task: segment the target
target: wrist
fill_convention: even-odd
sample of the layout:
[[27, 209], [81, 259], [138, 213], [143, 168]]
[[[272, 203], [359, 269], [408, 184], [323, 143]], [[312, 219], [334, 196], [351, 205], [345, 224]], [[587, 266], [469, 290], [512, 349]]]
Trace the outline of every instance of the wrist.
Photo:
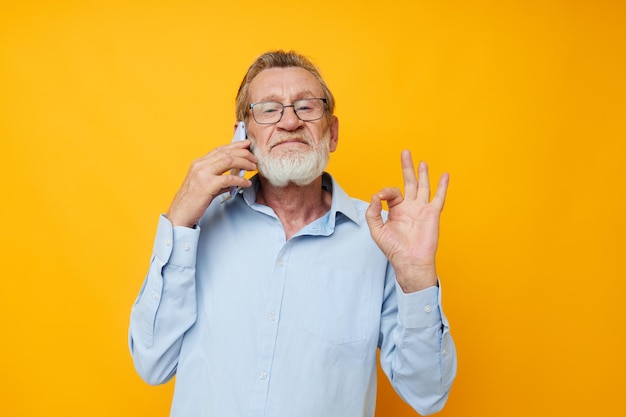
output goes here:
[[405, 293], [410, 293], [420, 291], [430, 287], [437, 286], [438, 284], [438, 278], [435, 267], [426, 267], [428, 268], [420, 267], [405, 267], [396, 269], [396, 279], [399, 285]]
[[168, 212], [164, 216], [169, 220], [172, 225], [172, 227], [183, 226], [181, 227], [195, 228], [197, 224], [197, 221], [193, 221], [186, 219], [180, 219]]

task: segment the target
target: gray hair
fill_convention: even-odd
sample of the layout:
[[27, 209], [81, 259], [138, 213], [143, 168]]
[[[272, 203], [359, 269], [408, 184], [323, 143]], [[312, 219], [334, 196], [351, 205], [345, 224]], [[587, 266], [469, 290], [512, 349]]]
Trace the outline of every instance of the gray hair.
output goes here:
[[240, 85], [236, 98], [236, 116], [238, 121], [246, 121], [248, 116], [248, 94], [249, 86], [253, 79], [261, 72], [266, 69], [296, 67], [302, 68], [310, 72], [319, 81], [324, 93], [327, 103], [327, 113], [329, 117], [333, 114], [335, 105], [334, 97], [325, 82], [322, 78], [319, 70], [309, 59], [302, 55], [293, 51], [286, 52], [282, 50], [278, 50], [263, 53], [249, 68]]

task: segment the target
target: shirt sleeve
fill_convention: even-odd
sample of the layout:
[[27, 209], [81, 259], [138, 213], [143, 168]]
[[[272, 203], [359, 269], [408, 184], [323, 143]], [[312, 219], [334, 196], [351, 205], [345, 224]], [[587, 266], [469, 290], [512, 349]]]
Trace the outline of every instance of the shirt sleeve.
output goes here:
[[131, 310], [129, 332], [129, 346], [136, 370], [145, 381], [154, 385], [166, 382], [175, 374], [181, 345], [184, 334], [196, 321], [195, 266], [200, 228], [173, 227], [165, 215], [160, 215], [149, 270], [138, 296]]
[[381, 366], [397, 393], [420, 414], [425, 415], [440, 411], [447, 400], [451, 386], [456, 374], [457, 361], [456, 350], [450, 333], [449, 324], [441, 307], [441, 286], [432, 287], [413, 293], [404, 293], [393, 276], [393, 285], [388, 285], [387, 296], [384, 304], [381, 325]]

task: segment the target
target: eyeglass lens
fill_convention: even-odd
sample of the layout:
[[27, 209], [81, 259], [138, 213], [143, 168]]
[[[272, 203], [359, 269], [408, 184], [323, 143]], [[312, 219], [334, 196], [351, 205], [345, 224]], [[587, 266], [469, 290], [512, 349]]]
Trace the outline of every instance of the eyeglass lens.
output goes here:
[[257, 123], [268, 124], [276, 123], [280, 121], [284, 112], [284, 107], [293, 107], [297, 117], [303, 121], [312, 121], [320, 119], [323, 115], [325, 110], [325, 100], [318, 98], [312, 98], [310, 99], [303, 99], [296, 101], [290, 105], [284, 105], [278, 102], [263, 102], [251, 104], [250, 106], [254, 118]]

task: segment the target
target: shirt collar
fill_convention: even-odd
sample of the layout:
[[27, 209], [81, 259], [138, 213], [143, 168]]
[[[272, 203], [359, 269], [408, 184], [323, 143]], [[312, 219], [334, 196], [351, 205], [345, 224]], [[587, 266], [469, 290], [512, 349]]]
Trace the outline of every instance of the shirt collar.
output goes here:
[[358, 225], [361, 224], [352, 198], [345, 192], [331, 175], [325, 172], [322, 178], [322, 187], [332, 193], [332, 199], [330, 211], [330, 222], [334, 222], [339, 212], [344, 215], [349, 219]]
[[[334, 178], [329, 173], [324, 172], [322, 176], [322, 187], [331, 193], [332, 197], [331, 203], [331, 207], [329, 211], [328, 225], [333, 230], [339, 213], [358, 225], [360, 225], [359, 217], [354, 203], [351, 197], [345, 192]], [[260, 184], [258, 173], [251, 178], [253, 186], [244, 189], [241, 193], [247, 204], [251, 207], [256, 201], [256, 197]]]

